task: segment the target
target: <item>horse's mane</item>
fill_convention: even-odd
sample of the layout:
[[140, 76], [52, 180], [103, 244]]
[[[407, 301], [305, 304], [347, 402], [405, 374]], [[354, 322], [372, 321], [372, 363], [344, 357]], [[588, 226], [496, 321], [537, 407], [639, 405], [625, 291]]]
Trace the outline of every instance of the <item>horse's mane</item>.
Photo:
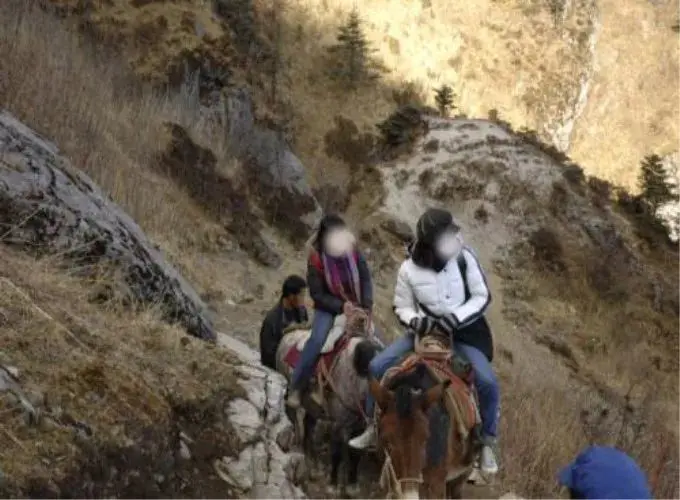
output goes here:
[[410, 418], [413, 412], [413, 387], [407, 384], [403, 384], [398, 386], [395, 391], [395, 399], [397, 414], [400, 419], [406, 419]]
[[353, 367], [357, 374], [362, 378], [368, 377], [369, 373], [369, 363], [382, 348], [374, 341], [370, 339], [362, 339], [356, 346], [353, 356]]
[[403, 374], [397, 375], [389, 384], [390, 389], [394, 391], [396, 408], [399, 418], [406, 419], [412, 416], [414, 407], [413, 391], [421, 391], [424, 389], [426, 370], [423, 365], [419, 365], [413, 370]]

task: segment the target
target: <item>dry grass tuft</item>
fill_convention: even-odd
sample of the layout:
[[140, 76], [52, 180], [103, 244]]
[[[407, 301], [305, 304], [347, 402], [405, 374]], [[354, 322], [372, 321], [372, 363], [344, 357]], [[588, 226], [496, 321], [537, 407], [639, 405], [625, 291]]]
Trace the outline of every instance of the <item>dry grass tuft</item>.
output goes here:
[[[646, 256], [645, 267], [638, 268], [620, 251], [611, 252], [578, 244], [557, 226], [551, 230], [542, 228], [530, 237], [530, 243], [538, 253], [536, 260], [524, 260], [524, 270], [512, 286], [514, 301], [523, 301], [531, 316], [524, 319], [536, 342], [546, 345], [571, 372], [575, 382], [564, 381], [565, 394], [559, 394], [553, 386], [546, 390], [531, 388], [541, 381], [522, 380], [504, 384], [503, 419], [504, 485], [530, 496], [556, 496], [555, 471], [572, 459], [578, 449], [590, 442], [618, 446], [636, 458], [649, 476], [657, 498], [675, 498], [678, 494], [677, 474], [679, 459], [677, 444], [678, 400], [678, 308], [677, 263]], [[599, 422], [593, 427], [593, 414]]]
[[503, 437], [501, 452], [503, 477], [503, 489], [519, 491], [528, 498], [557, 498], [559, 491], [557, 483], [557, 472], [575, 456], [585, 441], [583, 432], [579, 425], [578, 414], [572, 407], [565, 405], [565, 396], [552, 390], [532, 389], [521, 389], [511, 384], [506, 384], [507, 389], [503, 395], [502, 426], [500, 431]]
[[635, 458], [646, 473], [655, 498], [677, 498], [678, 492], [677, 482], [679, 461], [675, 440], [671, 439], [662, 421], [665, 416], [658, 413], [654, 406], [645, 406], [634, 413], [619, 410], [605, 406], [597, 409], [594, 416], [589, 411], [578, 408], [593, 408], [593, 401], [574, 390], [559, 393], [553, 389], [532, 388], [516, 383], [505, 383], [508, 390], [504, 393], [501, 433], [503, 437], [501, 452], [503, 462], [502, 477], [503, 489], [519, 491], [527, 498], [559, 498], [563, 493], [557, 482], [557, 476], [561, 468], [573, 460], [577, 453], [590, 444], [611, 445], [625, 450]]
[[[146, 427], [168, 425], [174, 402], [204, 398], [225, 389], [224, 381], [235, 379], [234, 358], [227, 352], [187, 336], [179, 328], [166, 325], [152, 309], [133, 313], [111, 304], [106, 310], [88, 300], [92, 291], [87, 284], [53, 271], [55, 264], [51, 259], [36, 261], [0, 246], [0, 347], [0, 363], [18, 368], [21, 387], [43, 404], [44, 414], [61, 415], [61, 421], [81, 422], [93, 430], [94, 444], [124, 446]], [[27, 425], [20, 415], [3, 404], [3, 409], [12, 412], [2, 421], [7, 435], [0, 434], [0, 469], [14, 481], [51, 477], [55, 479], [72, 467], [80, 449], [73, 444], [73, 429], [51, 426], [45, 421], [38, 427]], [[41, 456], [59, 458], [57, 465], [37, 459]], [[227, 387], [235, 395], [240, 394], [240, 387]]]

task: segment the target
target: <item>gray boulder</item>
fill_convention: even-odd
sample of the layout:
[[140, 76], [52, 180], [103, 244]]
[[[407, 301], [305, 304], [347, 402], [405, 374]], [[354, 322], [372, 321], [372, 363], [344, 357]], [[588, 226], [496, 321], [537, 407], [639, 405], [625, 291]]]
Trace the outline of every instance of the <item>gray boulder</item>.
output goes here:
[[223, 457], [216, 465], [216, 471], [221, 478], [238, 489], [241, 496], [252, 498], [307, 498], [297, 484], [305, 477], [304, 458], [300, 453], [288, 451], [279, 444], [289, 440], [294, 430], [284, 411], [284, 399], [286, 388], [286, 381], [282, 375], [262, 366], [259, 361], [259, 354], [243, 342], [235, 337], [219, 333], [217, 341], [219, 345], [233, 352], [242, 364], [239, 368], [237, 382], [245, 391], [247, 399], [240, 398], [231, 401], [227, 411], [227, 415], [242, 446], [240, 454], [235, 457]]
[[124, 276], [121, 285], [127, 295], [141, 302], [162, 304], [165, 318], [169, 321], [181, 323], [191, 334], [200, 338], [214, 340], [215, 334], [205, 305], [194, 290], [154, 247], [138, 225], [117, 205], [107, 198], [91, 179], [73, 167], [58, 151], [57, 147], [39, 136], [8, 113], [0, 110], [0, 232], [2, 242], [44, 254], [58, 254], [77, 264], [111, 264]]
[[223, 102], [226, 121], [225, 126], [229, 143], [235, 155], [243, 162], [246, 169], [246, 175], [258, 193], [264, 209], [276, 224], [292, 230], [291, 234], [303, 237], [314, 225], [320, 217], [321, 209], [306, 180], [304, 167], [298, 158], [290, 149], [283, 135], [257, 124], [254, 117], [252, 100], [246, 90], [240, 89], [229, 93]]

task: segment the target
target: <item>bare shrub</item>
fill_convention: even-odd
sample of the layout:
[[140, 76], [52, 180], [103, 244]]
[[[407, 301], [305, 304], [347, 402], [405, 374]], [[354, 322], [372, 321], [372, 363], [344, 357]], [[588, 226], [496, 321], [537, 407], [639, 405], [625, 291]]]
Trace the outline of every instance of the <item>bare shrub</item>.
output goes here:
[[531, 234], [529, 238], [529, 242], [534, 252], [534, 256], [543, 267], [553, 271], [563, 271], [566, 267], [563, 260], [564, 256], [564, 251], [558, 235], [555, 231], [546, 227], [542, 227]]
[[342, 116], [335, 116], [334, 121], [335, 127], [327, 132], [324, 137], [325, 150], [327, 155], [332, 158], [336, 158], [340, 159], [352, 167], [358, 167], [369, 163], [370, 156], [375, 146], [376, 140], [376, 136], [367, 132], [361, 132], [353, 121]]

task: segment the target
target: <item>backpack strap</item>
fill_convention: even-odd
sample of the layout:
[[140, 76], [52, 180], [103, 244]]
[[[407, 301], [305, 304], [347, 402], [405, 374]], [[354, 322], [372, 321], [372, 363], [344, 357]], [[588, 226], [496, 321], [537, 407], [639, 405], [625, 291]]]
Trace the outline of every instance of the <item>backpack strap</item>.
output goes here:
[[471, 295], [469, 289], [467, 277], [467, 261], [464, 254], [464, 248], [460, 253], [457, 258], [457, 263], [463, 280], [465, 295], [465, 301], [469, 300]]

